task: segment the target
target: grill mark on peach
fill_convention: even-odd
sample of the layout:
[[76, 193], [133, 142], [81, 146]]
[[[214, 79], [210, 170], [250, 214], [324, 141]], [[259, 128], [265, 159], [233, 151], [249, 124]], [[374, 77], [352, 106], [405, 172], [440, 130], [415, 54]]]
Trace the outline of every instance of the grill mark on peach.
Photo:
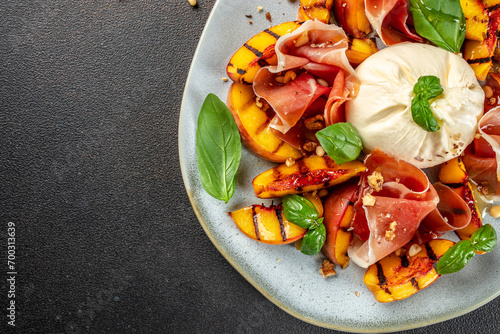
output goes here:
[[410, 265], [408, 264], [410, 264], [406, 254], [403, 254], [401, 257], [401, 265], [406, 268]]
[[237, 73], [241, 75], [245, 74], [247, 71], [243, 69], [239, 68], [237, 68]]
[[260, 240], [260, 235], [258, 225], [258, 217], [255, 209], [255, 205], [253, 205], [251, 206], [252, 210], [252, 215], [254, 227], [255, 232], [257, 241], [258, 240]]
[[[278, 179], [265, 187], [265, 191], [280, 191], [288, 189], [294, 189], [301, 191], [305, 186], [322, 185], [350, 172], [349, 170], [341, 169], [333, 171], [321, 170], [311, 170], [307, 169], [305, 173], [289, 175], [281, 178], [281, 174], [276, 168], [273, 172], [274, 179]], [[295, 163], [299, 165], [299, 169], [301, 164], [304, 165], [301, 159]]]
[[482, 58], [473, 59], [469, 59], [468, 58], [467, 63], [472, 64], [479, 64], [486, 63], [490, 61], [491, 61], [491, 57], [484, 57]]
[[256, 55], [256, 56], [260, 58], [261, 57], [263, 56], [263, 53], [260, 51], [256, 49], [249, 45], [250, 44], [245, 43], [244, 46], [246, 48]]
[[279, 39], [281, 36], [278, 34], [274, 32], [269, 29], [265, 29], [264, 32], [272, 36], [276, 39]]
[[273, 154], [277, 153], [280, 149], [285, 143], [284, 141], [281, 141], [276, 148], [276, 150], [275, 148], [272, 152]]
[[454, 189], [457, 189], [464, 186], [464, 184], [462, 183], [446, 183], [447, 186]]
[[420, 290], [420, 288], [418, 284], [418, 281], [414, 278], [416, 277], [412, 277], [411, 279], [411, 283], [413, 287], [414, 287], [418, 290]]
[[282, 215], [282, 211], [281, 207], [275, 207], [275, 212], [279, 222], [280, 230], [282, 238], [283, 243], [284, 242], [287, 240], [286, 233], [284, 226]]
[[382, 287], [387, 283], [387, 280], [384, 274], [382, 265], [378, 262], [376, 264], [377, 271], [377, 275], [379, 282], [379, 284], [380, 288], [384, 290], [387, 294], [392, 294], [386, 286]]
[[263, 132], [264, 131], [268, 128], [269, 120], [267, 120], [259, 126], [255, 131], [256, 136], [257, 135]]
[[432, 260], [433, 261], [437, 261], [438, 259], [432, 248], [429, 243], [425, 243], [425, 247], [427, 252], [428, 258]]

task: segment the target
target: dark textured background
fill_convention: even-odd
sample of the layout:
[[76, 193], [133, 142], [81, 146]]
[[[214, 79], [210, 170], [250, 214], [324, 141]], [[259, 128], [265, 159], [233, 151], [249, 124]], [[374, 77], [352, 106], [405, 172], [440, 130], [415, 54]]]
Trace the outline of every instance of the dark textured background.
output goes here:
[[[302, 322], [290, 316], [269, 302], [237, 273], [215, 249], [197, 221], [183, 186], [179, 167], [177, 129], [182, 94], [191, 59], [214, 0], [199, 0], [199, 6], [193, 9], [186, 0], [140, 1], [35, 1], [3, 0], [0, 5], [0, 141], [1, 198], [0, 236], [2, 277], [6, 275], [6, 241], [7, 221], [15, 222], [17, 237], [16, 280], [17, 330], [23, 333], [301, 333], [325, 333], [329, 331]], [[491, 334], [500, 332], [500, 298], [477, 310], [455, 320], [407, 332], [412, 334], [435, 333], [445, 334], [476, 333]], [[6, 328], [7, 280], [2, 278], [0, 299], [2, 312], [0, 333]]]

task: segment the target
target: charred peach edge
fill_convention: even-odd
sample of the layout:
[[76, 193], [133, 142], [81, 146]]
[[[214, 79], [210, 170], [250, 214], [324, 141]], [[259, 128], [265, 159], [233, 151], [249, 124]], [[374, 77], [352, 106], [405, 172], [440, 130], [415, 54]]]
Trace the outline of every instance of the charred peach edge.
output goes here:
[[298, 159], [302, 157], [302, 153], [289, 144], [277, 137], [269, 130], [268, 125], [270, 121], [266, 112], [256, 104], [255, 97], [252, 87], [238, 83], [234, 83], [231, 87], [228, 94], [227, 104], [239, 129], [244, 144], [252, 151], [259, 156], [267, 160], [275, 162], [285, 162], [287, 158]]
[[248, 237], [263, 243], [272, 244], [287, 244], [295, 241], [299, 239], [305, 234], [307, 230], [286, 220], [280, 206], [267, 208], [261, 205], [255, 205], [247, 207], [228, 213], [234, 221], [238, 228]]
[[415, 255], [410, 257], [405, 253], [399, 256], [393, 253], [369, 267], [364, 276], [364, 283], [375, 297], [377, 301], [384, 303], [404, 299], [423, 289], [431, 284], [440, 276], [436, 271], [433, 265], [455, 242], [443, 239], [435, 239], [421, 246], [421, 251]]
[[324, 188], [330, 187], [343, 182], [362, 173], [366, 168], [360, 161], [353, 161], [345, 163], [339, 166], [329, 157], [310, 156], [300, 160], [290, 166], [283, 164], [268, 170], [255, 177], [252, 183], [256, 196], [260, 198], [267, 198], [282, 197], [288, 194], [298, 194], [304, 192], [310, 192]]

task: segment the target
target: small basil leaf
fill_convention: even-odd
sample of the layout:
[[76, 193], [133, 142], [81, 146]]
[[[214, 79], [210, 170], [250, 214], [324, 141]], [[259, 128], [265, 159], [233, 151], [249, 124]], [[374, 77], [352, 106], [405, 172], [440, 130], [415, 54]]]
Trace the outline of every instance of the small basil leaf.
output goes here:
[[323, 223], [324, 218], [322, 217], [314, 221], [312, 225], [309, 228], [310, 230], [315, 229], [322, 225]]
[[316, 220], [320, 217], [313, 203], [301, 196], [297, 195], [286, 195], [283, 199], [283, 212], [286, 219], [291, 222], [301, 227], [306, 228], [316, 224]]
[[443, 90], [440, 84], [440, 79], [434, 76], [421, 76], [418, 80], [413, 89], [415, 95], [412, 100], [411, 107], [412, 118], [420, 127], [429, 132], [437, 132], [440, 128], [437, 120], [433, 114], [430, 106], [429, 99], [435, 98], [442, 94]]
[[450, 274], [458, 271], [465, 267], [466, 265], [475, 254], [474, 249], [471, 244], [470, 240], [462, 240], [454, 245], [449, 249], [445, 253], [436, 263], [435, 266], [437, 273], [441, 275], [446, 274]]
[[316, 136], [326, 153], [338, 164], [340, 164], [354, 160], [358, 157], [362, 149], [363, 149], [362, 142], [358, 134], [349, 121], [344, 123], [337, 123], [329, 126], [317, 132]]
[[208, 94], [203, 104], [198, 117], [196, 136], [196, 150], [198, 167], [202, 184], [206, 191], [214, 198], [225, 201], [227, 203], [234, 193], [236, 185], [236, 175], [239, 165], [241, 157], [241, 142], [238, 128], [228, 108], [218, 97], [213, 94]]
[[497, 235], [495, 230], [490, 224], [486, 224], [481, 227], [474, 232], [471, 236], [470, 241], [474, 250], [479, 251], [489, 252], [493, 250], [496, 245], [497, 241]]
[[438, 46], [452, 52], [459, 53], [465, 38], [466, 23], [464, 13], [462, 9], [460, 0], [410, 0], [410, 11], [412, 15], [415, 29], [419, 35], [429, 40]]
[[437, 76], [429, 75], [427, 76], [421, 76], [417, 81], [413, 89], [413, 93], [416, 95], [421, 95], [427, 99], [432, 99], [437, 97], [443, 93], [443, 89], [440, 84], [440, 80]]
[[318, 254], [322, 247], [326, 239], [326, 231], [325, 226], [322, 224], [312, 231], [311, 229], [307, 231], [302, 240], [301, 252], [306, 255], [314, 255]]

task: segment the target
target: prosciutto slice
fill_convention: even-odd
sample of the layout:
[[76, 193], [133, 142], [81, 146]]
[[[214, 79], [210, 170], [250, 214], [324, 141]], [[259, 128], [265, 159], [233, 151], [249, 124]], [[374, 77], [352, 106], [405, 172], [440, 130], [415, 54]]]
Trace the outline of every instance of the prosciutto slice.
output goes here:
[[[494, 200], [500, 200], [500, 111], [500, 107], [495, 107], [486, 113], [481, 119], [478, 125], [479, 132], [482, 138], [475, 139], [474, 143], [477, 148], [475, 151], [471, 144], [466, 151], [463, 160], [467, 170], [469, 177], [482, 187], [487, 187], [488, 192]], [[479, 150], [480, 147], [486, 146], [490, 146]]]
[[[327, 99], [324, 115], [327, 125], [332, 121], [342, 119], [343, 115], [338, 115], [338, 111], [343, 102], [355, 96], [360, 87], [356, 75], [345, 54], [348, 47], [348, 39], [343, 30], [335, 25], [328, 25], [315, 20], [308, 20], [296, 30], [280, 38], [275, 45], [275, 49], [278, 61], [276, 66], [271, 66], [260, 69], [255, 78], [253, 85], [254, 91], [257, 96], [265, 99], [276, 112], [276, 116], [271, 123], [271, 127], [281, 132], [285, 133], [296, 124], [312, 103], [321, 95], [325, 95]], [[304, 72], [309, 76], [300, 78], [304, 73], [284, 86], [274, 82], [275, 75], [292, 69], [298, 73]], [[328, 91], [319, 88], [317, 83], [313, 83], [314, 75], [325, 80], [329, 83]], [[310, 42], [296, 48], [295, 42], [306, 31]]]
[[365, 0], [365, 14], [373, 27], [386, 46], [408, 41], [415, 41], [422, 42], [423, 40], [420, 36], [416, 34], [409, 28], [408, 24], [411, 19], [409, 14], [408, 1], [406, 0]]
[[[361, 185], [360, 198], [355, 204], [355, 215], [353, 221], [353, 226], [356, 237], [353, 244], [349, 250], [349, 256], [358, 265], [365, 268], [405, 245], [413, 238], [423, 219], [436, 208], [439, 198], [436, 191], [431, 185], [425, 174], [418, 168], [403, 161], [398, 161], [379, 150], [375, 150], [365, 158], [364, 164], [368, 169], [360, 181]], [[383, 183], [380, 189], [373, 188], [369, 184], [368, 178], [376, 173], [380, 174], [383, 178]], [[363, 205], [363, 198], [368, 195], [374, 196], [375, 202], [369, 205]]]

